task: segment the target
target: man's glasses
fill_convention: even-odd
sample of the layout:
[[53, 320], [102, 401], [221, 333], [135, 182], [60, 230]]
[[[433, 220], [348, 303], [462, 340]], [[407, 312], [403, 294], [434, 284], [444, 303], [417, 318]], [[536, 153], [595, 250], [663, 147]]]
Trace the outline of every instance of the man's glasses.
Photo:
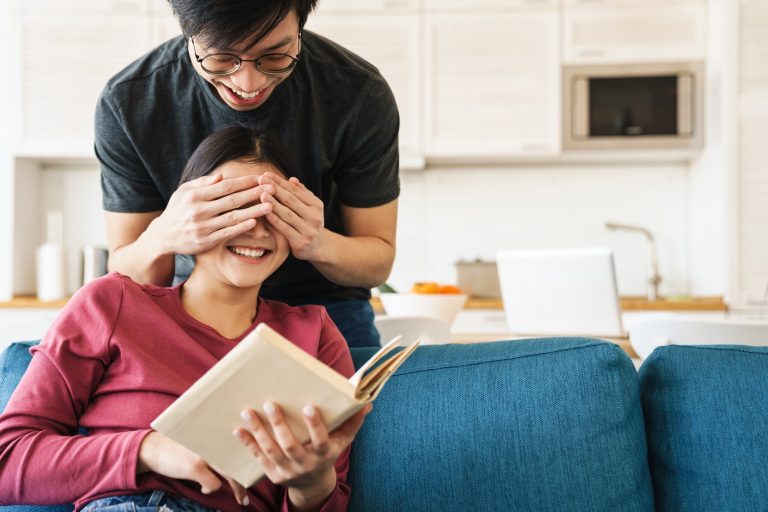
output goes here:
[[197, 53], [194, 41], [191, 37], [194, 53], [197, 61], [205, 72], [214, 75], [221, 76], [231, 74], [239, 70], [244, 62], [253, 62], [258, 70], [267, 75], [279, 75], [287, 73], [293, 70], [296, 66], [299, 60], [301, 48], [301, 32], [298, 33], [299, 51], [295, 57], [285, 53], [271, 53], [263, 55], [255, 59], [242, 59], [237, 55], [226, 53], [221, 53], [209, 54], [202, 58]]

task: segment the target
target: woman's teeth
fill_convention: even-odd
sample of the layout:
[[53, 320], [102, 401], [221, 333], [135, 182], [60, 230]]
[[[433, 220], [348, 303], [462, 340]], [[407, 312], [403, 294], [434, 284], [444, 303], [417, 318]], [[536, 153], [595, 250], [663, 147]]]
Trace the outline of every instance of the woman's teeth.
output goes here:
[[265, 251], [263, 249], [261, 250], [241, 248], [230, 247], [229, 250], [234, 253], [239, 255], [248, 257], [253, 258], [259, 258], [264, 255]]

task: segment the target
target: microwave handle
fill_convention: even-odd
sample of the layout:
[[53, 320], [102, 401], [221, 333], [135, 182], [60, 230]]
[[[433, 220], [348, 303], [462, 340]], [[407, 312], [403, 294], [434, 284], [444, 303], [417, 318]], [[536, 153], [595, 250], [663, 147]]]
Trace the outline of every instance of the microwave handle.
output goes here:
[[694, 86], [694, 77], [690, 74], [680, 74], [677, 79], [678, 85], [678, 135], [693, 135], [693, 104], [694, 98], [693, 94]]
[[571, 109], [572, 108], [572, 136], [577, 139], [586, 138], [589, 136], [589, 113], [588, 109], [589, 81], [586, 77], [574, 77], [572, 84], [573, 89]]

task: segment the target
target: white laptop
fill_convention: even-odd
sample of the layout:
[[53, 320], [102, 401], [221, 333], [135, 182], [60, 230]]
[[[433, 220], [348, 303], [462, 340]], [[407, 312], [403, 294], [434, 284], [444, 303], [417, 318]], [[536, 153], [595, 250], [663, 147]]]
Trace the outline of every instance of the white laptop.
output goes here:
[[617, 290], [612, 252], [607, 248], [581, 248], [577, 249], [535, 250], [512, 250], [502, 251], [497, 254], [497, 264], [505, 314], [510, 332], [517, 334], [610, 337], [626, 337], [622, 324], [620, 303]]

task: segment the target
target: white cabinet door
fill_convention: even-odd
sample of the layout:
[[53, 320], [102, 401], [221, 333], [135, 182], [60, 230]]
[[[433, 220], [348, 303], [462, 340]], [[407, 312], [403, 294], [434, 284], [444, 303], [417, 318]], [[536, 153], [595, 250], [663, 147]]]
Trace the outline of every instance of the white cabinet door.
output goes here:
[[60, 149], [62, 154], [92, 155], [94, 112], [98, 96], [111, 76], [147, 51], [150, 45], [149, 24], [146, 15], [116, 16], [111, 17], [79, 15], [75, 16], [26, 16], [19, 20], [18, 35], [20, 61], [19, 65], [19, 127], [14, 144], [18, 153], [50, 155]]
[[12, 0], [14, 11], [20, 15], [30, 14], [75, 16], [84, 15], [115, 15], [136, 14], [149, 12], [156, 3], [160, 2], [167, 3], [165, 0], [46, 0]]
[[181, 34], [181, 29], [177, 20], [174, 15], [170, 6], [166, 0], [155, 0], [151, 18], [151, 34], [153, 46], [155, 46]]
[[489, 17], [485, 15], [442, 15], [428, 16], [426, 22], [425, 96], [426, 116], [425, 150], [427, 157], [470, 157], [487, 158], [556, 153], [559, 147], [560, 107], [559, 80], [559, 13], [555, 8], [518, 10]]
[[578, 6], [588, 6], [592, 7], [597, 6], [603, 7], [622, 6], [627, 6], [670, 5], [679, 5], [696, 3], [700, 3], [707, 0], [562, 0], [565, 7]]
[[563, 7], [563, 55], [565, 63], [599, 63], [606, 62], [617, 63], [704, 60], [706, 47], [706, 36], [707, 4], [701, 1], [653, 2], [637, 2], [629, 0], [591, 1], [584, 0], [577, 4]]
[[421, 74], [419, 48], [419, 20], [417, 16], [384, 14], [379, 16], [320, 16], [310, 17], [306, 28], [320, 34], [345, 47], [371, 63], [378, 68], [391, 87], [398, 105], [401, 120], [399, 141], [401, 157], [406, 159], [421, 156], [420, 131], [420, 107], [419, 87]]
[[736, 149], [738, 165], [737, 181], [734, 204], [738, 243], [736, 249], [736, 293], [742, 301], [763, 302], [768, 284], [768, 147], [765, 142], [768, 138], [768, 3], [763, 0], [741, 1], [739, 19], [739, 86], [738, 145]]
[[373, 13], [380, 14], [385, 10], [391, 14], [407, 12], [416, 12], [420, 5], [420, 0], [323, 0], [318, 3], [318, 7], [315, 13], [310, 15], [309, 20], [319, 15], [320, 16], [343, 13], [350, 14], [369, 14]]
[[424, 0], [424, 7], [427, 12], [437, 14], [453, 12], [472, 12], [477, 13], [481, 11], [508, 10], [512, 8], [525, 7], [558, 7], [560, 0]]

